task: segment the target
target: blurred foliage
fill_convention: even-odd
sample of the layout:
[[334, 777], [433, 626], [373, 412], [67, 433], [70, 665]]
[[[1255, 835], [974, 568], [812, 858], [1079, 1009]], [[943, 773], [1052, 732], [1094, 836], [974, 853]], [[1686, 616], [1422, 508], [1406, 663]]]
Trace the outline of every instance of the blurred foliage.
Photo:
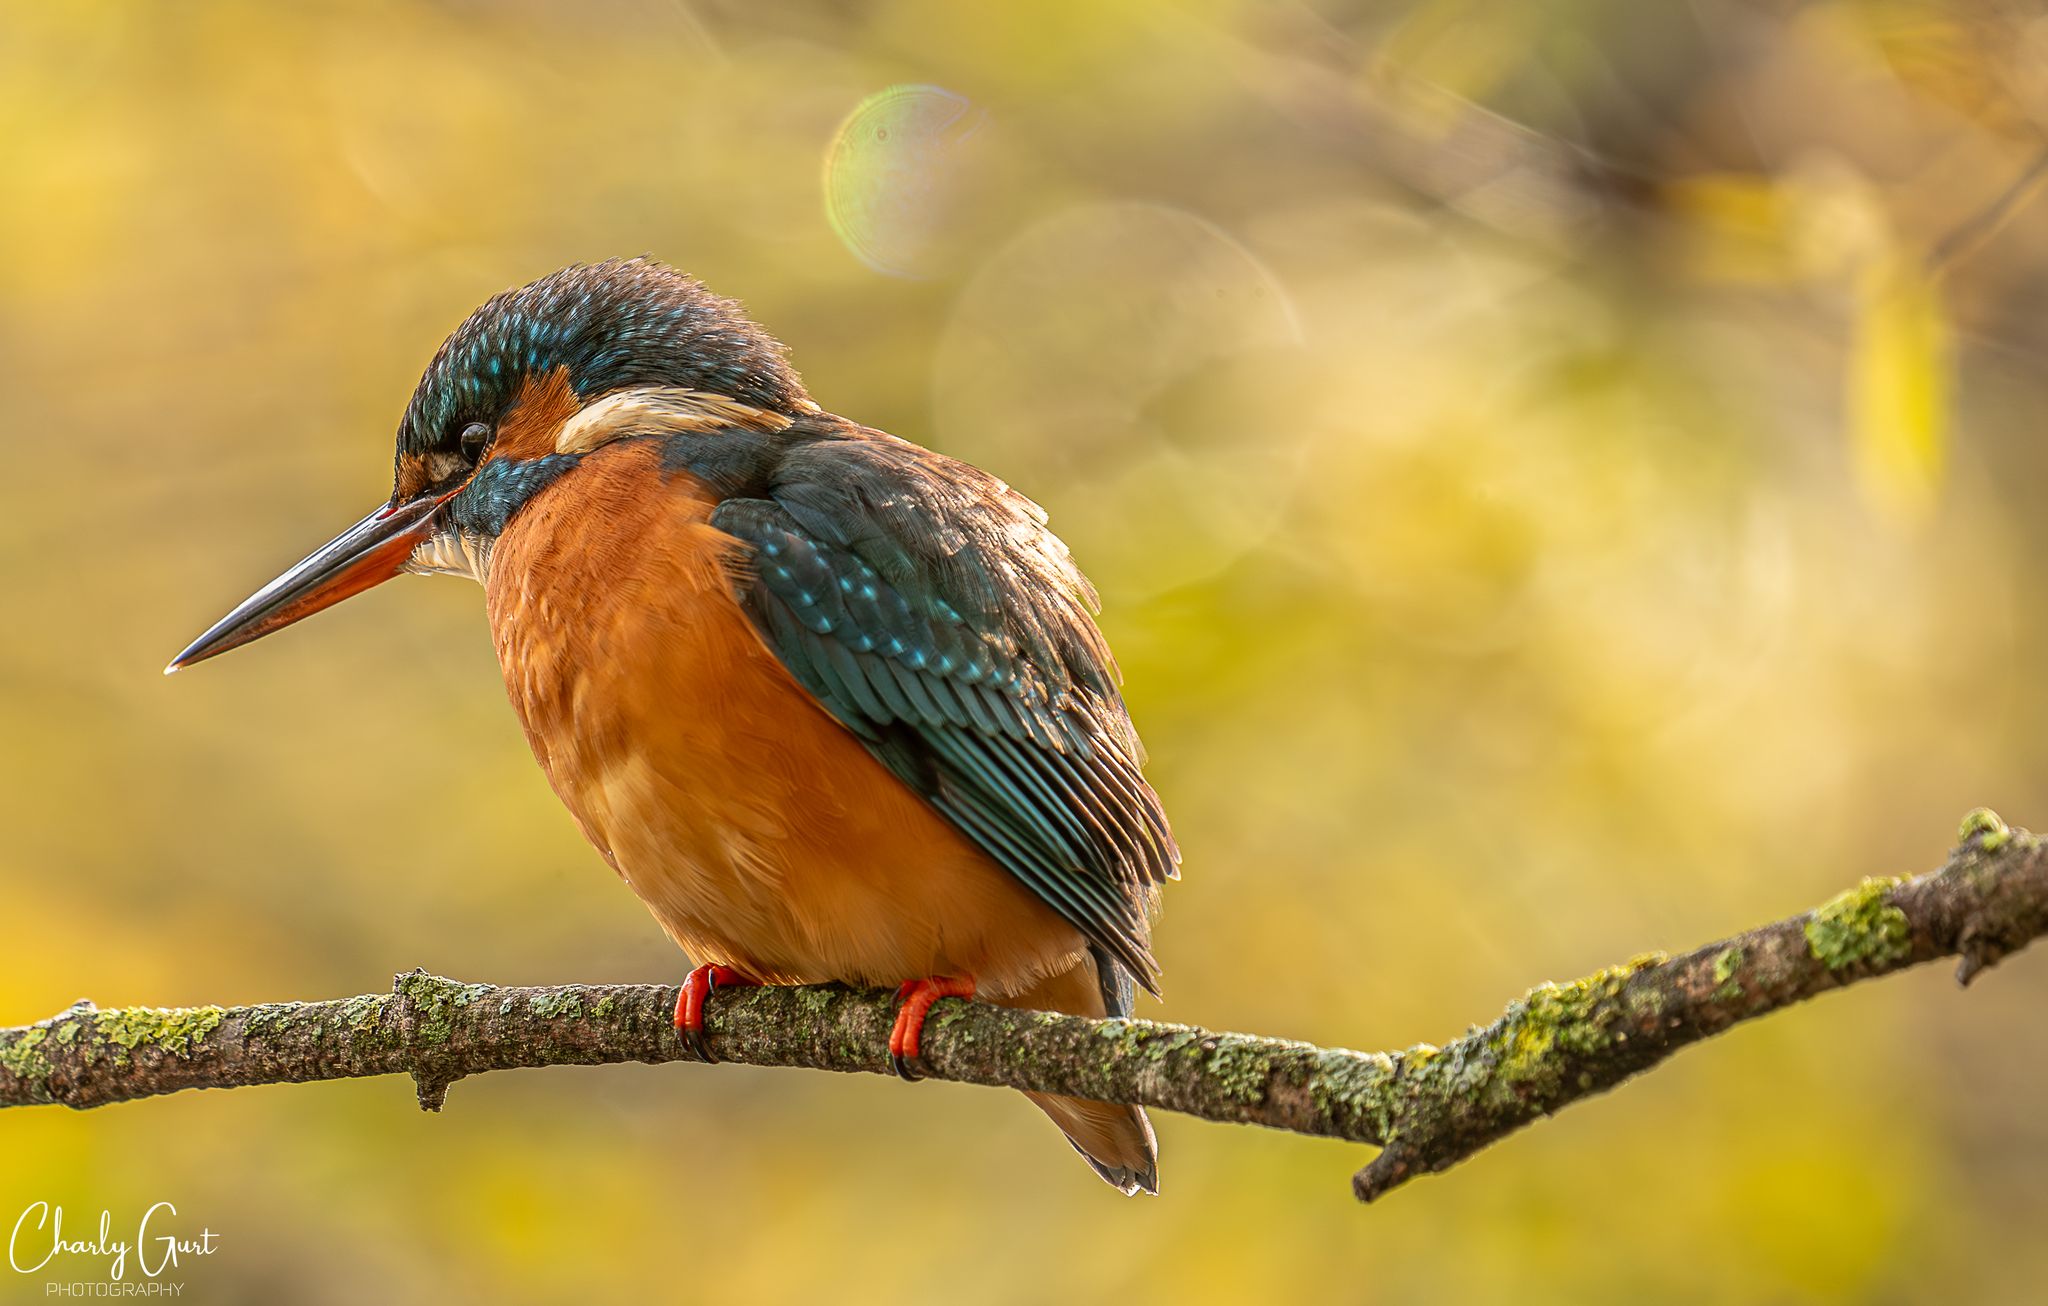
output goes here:
[[[825, 405], [988, 466], [1045, 503], [1094, 578], [1188, 863], [1159, 930], [1169, 1001], [1144, 1013], [1369, 1048], [1451, 1036], [1528, 985], [1798, 911], [1862, 876], [1931, 866], [1967, 807], [2048, 825], [2048, 629], [2043, 622], [2048, 223], [2023, 203], [1936, 259], [2040, 154], [2047, 22], [2017, 3], [1558, 0], [707, 3], [8, 3], [0, 8], [0, 568], [10, 616], [0, 640], [0, 907], [7, 924], [0, 1021], [35, 1019], [70, 1003], [241, 1001], [357, 993], [412, 965], [494, 982], [676, 978], [685, 966], [548, 795], [505, 706], [473, 588], [409, 580], [170, 683], [156, 669], [213, 616], [387, 492], [388, 435], [432, 347], [479, 300], [572, 260], [650, 251], [697, 272], [784, 337]], [[1841, 996], [1739, 1032], [1366, 1212], [1349, 1203], [1347, 1148], [1161, 1117], [1163, 1199], [1120, 1201], [1010, 1095], [739, 1068], [534, 1072], [467, 1082], [430, 1118], [400, 1081], [247, 1091], [0, 1119], [0, 1211], [59, 1200], [79, 1223], [167, 1198], [226, 1241], [189, 1279], [197, 1300], [1287, 1300], [1568, 1302], [2029, 1300], [2048, 1271], [2043, 959], [2023, 956], [1962, 998], [1934, 971]], [[826, 157], [849, 128], [833, 214]]]

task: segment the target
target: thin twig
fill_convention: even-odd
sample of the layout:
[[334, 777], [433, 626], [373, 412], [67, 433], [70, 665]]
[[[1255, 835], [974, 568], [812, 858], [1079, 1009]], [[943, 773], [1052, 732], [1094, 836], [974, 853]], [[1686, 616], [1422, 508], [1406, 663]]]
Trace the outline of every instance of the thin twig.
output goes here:
[[2042, 182], [2048, 179], [2048, 144], [2044, 144], [2017, 178], [1986, 206], [1952, 229], [1931, 248], [1926, 258], [1926, 268], [1931, 275], [1939, 273], [1974, 251], [1996, 234], [2025, 203], [2032, 198]]

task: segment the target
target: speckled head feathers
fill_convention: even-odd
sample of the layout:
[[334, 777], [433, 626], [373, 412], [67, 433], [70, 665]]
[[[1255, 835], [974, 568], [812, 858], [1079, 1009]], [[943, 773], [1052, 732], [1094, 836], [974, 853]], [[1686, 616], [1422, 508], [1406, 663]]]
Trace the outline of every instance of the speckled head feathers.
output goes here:
[[401, 460], [457, 448], [463, 428], [471, 422], [494, 423], [518, 397], [526, 378], [566, 368], [569, 383], [582, 403], [623, 387], [652, 384], [669, 385], [721, 395], [771, 412], [787, 412], [807, 402], [801, 381], [786, 361], [781, 344], [749, 320], [735, 302], [710, 293], [697, 279], [649, 258], [637, 258], [571, 266], [486, 302], [446, 339], [423, 374], [398, 431], [397, 452]]

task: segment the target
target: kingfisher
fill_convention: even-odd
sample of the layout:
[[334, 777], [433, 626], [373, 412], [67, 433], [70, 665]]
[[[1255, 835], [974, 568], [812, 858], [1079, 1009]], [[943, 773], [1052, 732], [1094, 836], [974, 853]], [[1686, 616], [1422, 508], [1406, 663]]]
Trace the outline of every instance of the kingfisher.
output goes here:
[[[398, 426], [391, 498], [233, 609], [172, 661], [166, 674], [265, 636], [402, 573], [461, 575], [479, 582], [505, 687], [536, 760], [583, 834], [692, 962], [674, 1010], [679, 1037], [705, 1061], [704, 1003], [720, 985], [839, 983], [897, 988], [888, 1060], [905, 1079], [917, 1077], [923, 1026], [933, 1003], [952, 997], [1095, 1017], [1130, 1015], [1137, 987], [1159, 993], [1150, 933], [1161, 887], [1181, 861], [1095, 616], [1099, 599], [1038, 505], [985, 471], [820, 408], [773, 337], [696, 279], [648, 257], [571, 266], [483, 303], [445, 340], [427, 367]], [[1100, 1176], [1125, 1194], [1157, 1193], [1156, 1137], [1142, 1108], [1027, 1092]]]

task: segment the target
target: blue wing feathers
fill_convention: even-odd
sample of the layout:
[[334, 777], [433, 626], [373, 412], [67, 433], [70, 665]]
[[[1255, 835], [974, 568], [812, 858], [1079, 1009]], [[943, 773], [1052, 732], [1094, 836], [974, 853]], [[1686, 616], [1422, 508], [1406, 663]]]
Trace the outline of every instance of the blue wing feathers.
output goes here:
[[[1100, 960], [1155, 989], [1147, 926], [1154, 885], [1175, 874], [1179, 855], [1159, 802], [1139, 772], [1142, 754], [1116, 684], [1117, 669], [1091, 617], [1096, 597], [1034, 505], [976, 469], [887, 436], [853, 429], [793, 447], [765, 476], [720, 504], [711, 522], [753, 549], [755, 566], [742, 578], [740, 597], [769, 645], [803, 685], [905, 783], [1089, 938]], [[669, 466], [694, 470], [690, 451], [716, 443], [694, 435], [668, 451]], [[1105, 993], [1120, 981], [1105, 973]]]

